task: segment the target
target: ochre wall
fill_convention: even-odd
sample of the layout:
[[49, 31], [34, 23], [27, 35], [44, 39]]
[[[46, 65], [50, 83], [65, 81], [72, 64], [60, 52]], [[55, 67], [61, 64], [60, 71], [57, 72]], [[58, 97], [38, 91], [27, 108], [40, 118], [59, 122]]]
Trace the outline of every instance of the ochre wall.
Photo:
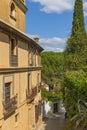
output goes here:
[[28, 65], [28, 44], [24, 43], [20, 41], [18, 41], [18, 66], [21, 67], [27, 67]]
[[0, 68], [4, 68], [7, 67], [5, 68], [9, 67], [9, 39], [8, 35], [5, 34], [0, 32]]
[[[19, 7], [14, 3], [16, 2], [13, 2], [13, 0], [0, 0], [0, 8], [1, 6], [0, 11], [0, 19], [4, 20], [4, 21], [13, 26], [24, 32], [25, 32], [25, 28], [27, 27], [25, 27], [26, 23], [25, 24], [26, 17], [24, 12], [19, 9], [21, 8], [17, 8]], [[10, 16], [10, 7], [12, 2], [15, 4], [16, 12], [16, 20], [13, 20]]]

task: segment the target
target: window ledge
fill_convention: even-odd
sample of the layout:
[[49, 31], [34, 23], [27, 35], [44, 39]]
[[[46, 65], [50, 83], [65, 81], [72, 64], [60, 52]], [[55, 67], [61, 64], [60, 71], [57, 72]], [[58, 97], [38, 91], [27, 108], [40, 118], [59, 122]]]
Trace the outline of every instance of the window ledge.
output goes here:
[[15, 21], [16, 21], [16, 18], [14, 16], [10, 15], [11, 18]]

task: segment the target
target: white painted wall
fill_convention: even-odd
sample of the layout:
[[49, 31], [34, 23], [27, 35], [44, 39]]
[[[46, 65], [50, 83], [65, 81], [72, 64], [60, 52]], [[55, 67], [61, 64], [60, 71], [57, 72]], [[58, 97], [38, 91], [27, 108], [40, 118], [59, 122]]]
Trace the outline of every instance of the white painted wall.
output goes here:
[[49, 102], [43, 101], [42, 104], [42, 116], [45, 117], [49, 114], [52, 113], [52, 104]]

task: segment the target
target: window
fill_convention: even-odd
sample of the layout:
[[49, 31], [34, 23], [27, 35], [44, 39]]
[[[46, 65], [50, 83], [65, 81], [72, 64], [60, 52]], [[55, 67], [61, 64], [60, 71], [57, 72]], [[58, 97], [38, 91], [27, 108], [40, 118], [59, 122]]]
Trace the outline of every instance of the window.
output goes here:
[[18, 122], [19, 114], [18, 112], [15, 116], [15, 122], [17, 123]]
[[28, 74], [28, 93], [30, 90], [30, 74]]
[[3, 102], [2, 100], [3, 106], [3, 111], [4, 119], [6, 119], [14, 113], [17, 107], [17, 95], [14, 96], [14, 91], [13, 80], [13, 76], [12, 75], [8, 76], [9, 75], [3, 77], [4, 88], [3, 86]]
[[27, 75], [27, 83], [26, 96], [28, 98], [30, 98], [31, 92], [32, 94], [31, 87], [31, 74], [29, 72]]
[[41, 57], [39, 53], [38, 54], [38, 65], [41, 66]]
[[40, 77], [38, 72], [37, 79], [37, 83], [39, 86], [39, 77]]
[[11, 38], [10, 41], [10, 65], [13, 66], [18, 66], [18, 44], [16, 39], [15, 38]]
[[36, 66], [38, 66], [38, 51], [36, 49]]
[[36, 66], [36, 50], [34, 50], [34, 54], [33, 58], [34, 66]]
[[15, 17], [15, 6], [13, 2], [11, 5], [11, 9], [10, 10], [11, 12], [11, 16]]
[[11, 91], [10, 90], [11, 82], [7, 83], [5, 83], [5, 103], [8, 105], [10, 105], [10, 99]]
[[29, 55], [29, 65], [32, 66], [33, 64], [33, 54], [32, 50], [30, 50]]
[[13, 55], [17, 55], [17, 44], [16, 39], [11, 39], [11, 54]]

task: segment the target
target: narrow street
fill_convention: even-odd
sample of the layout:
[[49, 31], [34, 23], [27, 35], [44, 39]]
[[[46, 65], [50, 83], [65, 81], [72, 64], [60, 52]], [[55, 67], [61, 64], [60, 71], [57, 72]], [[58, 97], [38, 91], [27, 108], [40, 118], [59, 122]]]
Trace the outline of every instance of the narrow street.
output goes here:
[[64, 130], [64, 127], [66, 120], [63, 113], [56, 113], [58, 114], [49, 115], [44, 121], [42, 127], [38, 130]]

